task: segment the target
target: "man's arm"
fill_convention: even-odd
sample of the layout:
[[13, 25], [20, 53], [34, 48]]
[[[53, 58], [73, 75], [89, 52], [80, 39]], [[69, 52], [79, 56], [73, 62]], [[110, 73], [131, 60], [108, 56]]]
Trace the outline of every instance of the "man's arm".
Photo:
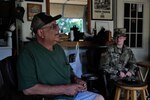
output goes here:
[[128, 66], [129, 67], [129, 71], [134, 75], [138, 66], [136, 64], [136, 59], [134, 55], [134, 54], [131, 49], [130, 49], [129, 53], [130, 57], [128, 61], [127, 67]]
[[102, 70], [101, 69], [105, 71], [110, 74], [119, 75], [119, 69], [118, 69], [115, 67], [113, 67], [117, 65], [112, 65], [112, 59], [111, 54], [111, 50], [107, 49], [106, 52], [105, 52], [101, 54], [100, 63], [100, 68], [98, 69]]
[[27, 89], [25, 89], [23, 90], [24, 94], [29, 95], [67, 95], [72, 96], [76, 94], [80, 91], [84, 91], [87, 90], [86, 82], [83, 81], [75, 75], [73, 71], [71, 69], [71, 78], [73, 79], [74, 83], [75, 84], [60, 85], [55, 85], [53, 86], [41, 84], [37, 84]]
[[85, 88], [81, 85], [77, 84], [63, 85], [57, 85], [53, 86], [40, 84], [38, 84], [34, 85], [34, 86], [27, 89], [24, 89], [23, 92], [25, 95], [67, 95], [72, 96], [76, 94], [78, 92], [83, 90]]

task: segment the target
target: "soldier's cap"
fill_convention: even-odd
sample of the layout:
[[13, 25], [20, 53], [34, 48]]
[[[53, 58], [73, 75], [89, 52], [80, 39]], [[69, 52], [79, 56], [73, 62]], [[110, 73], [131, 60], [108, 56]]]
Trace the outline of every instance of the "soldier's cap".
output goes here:
[[41, 12], [35, 15], [34, 16], [32, 20], [30, 28], [32, 32], [36, 33], [38, 29], [42, 28], [43, 26], [47, 24], [53, 22], [51, 21], [57, 20], [62, 17], [60, 14], [53, 17], [54, 16], [49, 15], [45, 14], [47, 13]]
[[115, 28], [114, 31], [114, 38], [122, 36], [124, 36], [125, 38], [126, 34], [126, 29], [124, 28]]

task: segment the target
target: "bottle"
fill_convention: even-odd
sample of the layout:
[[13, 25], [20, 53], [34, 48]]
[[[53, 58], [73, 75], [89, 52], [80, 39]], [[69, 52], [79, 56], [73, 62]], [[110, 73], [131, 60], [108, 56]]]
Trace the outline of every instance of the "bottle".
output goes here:
[[96, 21], [93, 29], [93, 33], [95, 37], [97, 34], [96, 23]]
[[74, 31], [72, 29], [70, 32], [70, 41], [74, 41]]

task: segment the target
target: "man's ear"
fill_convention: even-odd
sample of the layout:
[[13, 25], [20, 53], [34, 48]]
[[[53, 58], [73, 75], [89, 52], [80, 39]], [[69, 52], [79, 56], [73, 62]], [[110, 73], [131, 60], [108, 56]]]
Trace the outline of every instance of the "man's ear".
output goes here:
[[42, 29], [38, 29], [37, 32], [37, 33], [40, 38], [44, 38], [44, 36], [45, 38], [44, 33]]

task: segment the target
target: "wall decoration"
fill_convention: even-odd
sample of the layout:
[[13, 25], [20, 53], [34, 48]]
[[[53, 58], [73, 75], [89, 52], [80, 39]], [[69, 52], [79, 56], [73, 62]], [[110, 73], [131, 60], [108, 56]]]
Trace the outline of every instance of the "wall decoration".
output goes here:
[[92, 0], [91, 11], [92, 15], [91, 13], [92, 16], [90, 17], [93, 19], [99, 20], [97, 19], [104, 20], [112, 20], [113, 19], [112, 16], [112, 0]]
[[42, 5], [40, 4], [35, 4], [27, 3], [27, 20], [30, 21], [32, 20], [34, 15], [40, 12], [42, 12]]
[[28, 1], [39, 2], [43, 2], [43, 0], [26, 0], [24, 1]]

